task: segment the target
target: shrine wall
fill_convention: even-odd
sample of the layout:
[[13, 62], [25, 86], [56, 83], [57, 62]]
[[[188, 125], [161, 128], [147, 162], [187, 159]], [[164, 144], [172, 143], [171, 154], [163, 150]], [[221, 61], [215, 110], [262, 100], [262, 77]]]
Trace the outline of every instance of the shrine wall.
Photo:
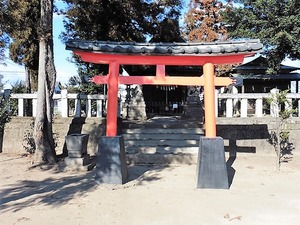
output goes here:
[[[95, 118], [63, 118], [54, 118], [53, 123], [54, 140], [57, 145], [56, 150], [58, 155], [62, 154], [66, 152], [65, 137], [69, 134], [79, 133], [84, 134], [89, 134], [88, 151], [89, 154], [94, 155], [97, 151], [98, 147], [98, 143], [99, 137], [105, 135], [105, 119]], [[4, 133], [2, 135], [0, 134], [0, 144], [1, 144], [1, 138], [2, 136], [2, 146], [0, 145], [0, 152], [2, 147], [2, 152], [12, 154], [22, 154], [26, 152], [23, 146], [28, 144], [28, 140], [25, 136], [32, 138], [33, 130], [33, 125], [34, 119], [30, 117], [13, 117], [11, 121], [5, 125]]]
[[[245, 153], [268, 154], [275, 154], [274, 146], [270, 142], [270, 138], [272, 133], [276, 131], [276, 127], [277, 119], [273, 117], [254, 117], [242, 118], [239, 117], [235, 118], [217, 118], [217, 136], [221, 136], [224, 140], [225, 151]], [[290, 132], [290, 146], [293, 154], [300, 155], [300, 148], [297, 146], [300, 146], [300, 118], [294, 117], [288, 120], [287, 127]]]
[[[259, 118], [217, 118], [217, 136], [221, 136], [224, 140], [225, 150], [233, 152], [242, 152], [252, 154], [274, 154], [274, 147], [268, 142], [271, 132], [276, 130], [276, 118], [268, 117], [263, 117]], [[88, 153], [93, 155], [97, 152], [98, 146], [98, 141], [100, 136], [105, 135], [105, 119], [95, 118], [55, 118], [53, 124], [54, 135], [57, 146], [57, 154], [62, 154], [65, 150], [65, 136], [72, 133], [80, 133], [89, 134]], [[21, 154], [26, 153], [23, 147], [26, 143], [25, 134], [32, 134], [33, 130], [32, 124], [33, 122], [33, 118], [27, 117], [13, 117], [11, 122], [5, 125], [4, 133], [0, 134], [0, 152], [12, 154]], [[300, 118], [291, 118], [288, 125], [290, 132], [290, 140], [293, 154], [300, 154], [300, 138]], [[122, 128], [119, 124], [118, 129]]]

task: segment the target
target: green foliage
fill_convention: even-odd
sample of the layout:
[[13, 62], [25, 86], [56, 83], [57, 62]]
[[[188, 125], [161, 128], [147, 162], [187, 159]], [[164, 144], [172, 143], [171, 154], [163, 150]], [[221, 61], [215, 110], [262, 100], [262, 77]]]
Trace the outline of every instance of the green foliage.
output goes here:
[[5, 6], [4, 1], [1, 1], [0, 4], [0, 62], [1, 64], [5, 57], [5, 49], [6, 49], [9, 42], [9, 38], [8, 37], [5, 33], [6, 19], [5, 17], [6, 13], [6, 9]]
[[19, 80], [17, 81], [13, 84], [10, 86], [12, 86], [11, 91], [13, 93], [26, 93], [27, 91], [25, 83], [22, 81]]
[[271, 95], [271, 97], [267, 99], [267, 103], [270, 104], [274, 103], [279, 105], [279, 115], [282, 120], [286, 120], [292, 116], [293, 114], [297, 112], [297, 110], [293, 108], [293, 102], [289, 101], [287, 97], [287, 95], [289, 92], [289, 90], [282, 90], [284, 91], [279, 91], [276, 93]]
[[98, 0], [81, 0], [77, 1], [71, 0], [63, 0], [68, 4], [68, 8], [63, 12], [66, 16], [65, 23], [66, 32], [61, 36], [64, 38], [77, 38], [91, 40], [124, 41], [145, 41], [146, 35], [151, 36], [155, 34], [162, 21], [167, 18], [178, 20], [180, 15], [180, 11], [182, 8], [182, 4], [181, 0], [166, 0], [162, 1], [150, 0], [146, 1], [136, 0], [125, 0], [121, 1], [115, 0], [110, 1]]
[[269, 67], [267, 71], [270, 74], [278, 73], [280, 64], [286, 57], [293, 59], [300, 59], [300, 0], [284, 0], [280, 1], [276, 0], [258, 0], [256, 1], [250, 1], [243, 7], [235, 7], [232, 5], [228, 7], [223, 13], [224, 19], [227, 23], [230, 36], [234, 38], [259, 38], [265, 46], [265, 53], [268, 59]]
[[12, 41], [9, 46], [9, 55], [11, 60], [26, 67], [30, 77], [32, 90], [35, 91], [37, 90], [37, 86], [39, 47], [39, 36], [40, 6], [40, 0], [33, 0], [29, 1], [25, 0], [11, 0], [9, 1], [3, 1], [6, 9], [5, 26], [4, 31], [8, 34]]
[[89, 94], [103, 94], [103, 85], [99, 85], [89, 82], [89, 78], [90, 79], [92, 75], [79, 75], [71, 77], [70, 78], [68, 84], [65, 85], [59, 84], [60, 89], [67, 89], [68, 91], [68, 93], [72, 93]]
[[[182, 0], [163, 0], [159, 1], [155, 0], [125, 0], [121, 1], [117, 0], [106, 1], [102, 0], [63, 0], [68, 5], [66, 9], [61, 12], [66, 16], [64, 21], [65, 31], [61, 34], [61, 38], [64, 42], [68, 39], [116, 41], [141, 42], [149, 40], [157, 41], [160, 38], [166, 37], [170, 41], [179, 40], [179, 18], [182, 7]], [[78, 70], [80, 76], [88, 74], [107, 74], [108, 70], [107, 65], [96, 65], [88, 63], [82, 63], [78, 57], [75, 56], [70, 60], [76, 63]]]
[[271, 97], [267, 99], [268, 104], [273, 105], [278, 105], [279, 107], [279, 116], [276, 120], [276, 129], [270, 133], [270, 137], [269, 142], [274, 146], [276, 154], [277, 154], [277, 161], [276, 163], [277, 167], [277, 171], [278, 169], [279, 171], [281, 162], [285, 160], [287, 156], [292, 154], [292, 150], [294, 149], [293, 145], [290, 141], [289, 139], [290, 135], [290, 129], [288, 125], [288, 120], [293, 114], [297, 112], [297, 110], [293, 108], [293, 103], [287, 99], [288, 90], [283, 90], [285, 91], [279, 91], [271, 95]]
[[9, 122], [11, 118], [10, 119], [11, 114], [8, 109], [8, 102], [6, 98], [8, 97], [5, 96], [4, 98], [4, 96], [0, 94], [0, 130], [4, 130], [3, 129], [5, 125], [5, 124]]

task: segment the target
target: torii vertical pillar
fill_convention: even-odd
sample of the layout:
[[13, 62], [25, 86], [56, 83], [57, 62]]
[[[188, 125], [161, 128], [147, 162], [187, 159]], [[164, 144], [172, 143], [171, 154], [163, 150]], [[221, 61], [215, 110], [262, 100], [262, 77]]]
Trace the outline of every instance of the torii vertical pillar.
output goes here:
[[117, 134], [117, 121], [118, 101], [118, 86], [119, 68], [119, 64], [115, 61], [114, 61], [109, 64], [108, 85], [108, 91], [107, 112], [107, 119], [106, 136], [116, 136]]
[[106, 136], [100, 137], [98, 148], [96, 164], [96, 180], [98, 183], [121, 184], [126, 183], [128, 176], [125, 151], [124, 144], [124, 140], [122, 136], [117, 136], [117, 122], [118, 100], [118, 90], [119, 64], [115, 61], [109, 62], [108, 87], [107, 116], [106, 127]]
[[205, 137], [200, 137], [198, 157], [197, 170], [197, 188], [229, 189], [229, 186], [226, 163], [225, 159], [224, 142], [222, 138], [216, 136], [215, 96], [214, 75], [214, 65], [211, 63], [206, 63], [203, 68], [204, 74], [204, 93], [205, 115]]

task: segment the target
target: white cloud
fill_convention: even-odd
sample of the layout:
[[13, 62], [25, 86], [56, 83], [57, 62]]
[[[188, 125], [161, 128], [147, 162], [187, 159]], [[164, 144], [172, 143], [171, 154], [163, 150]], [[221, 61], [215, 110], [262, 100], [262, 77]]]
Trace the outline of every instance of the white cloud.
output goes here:
[[1, 64], [0, 65], [0, 73], [3, 77], [2, 78], [2, 84], [4, 84], [4, 89], [10, 89], [12, 84], [16, 83], [18, 81], [24, 81], [25, 77], [25, 71], [24, 67], [15, 63], [10, 60], [7, 59], [3, 62], [7, 65]]

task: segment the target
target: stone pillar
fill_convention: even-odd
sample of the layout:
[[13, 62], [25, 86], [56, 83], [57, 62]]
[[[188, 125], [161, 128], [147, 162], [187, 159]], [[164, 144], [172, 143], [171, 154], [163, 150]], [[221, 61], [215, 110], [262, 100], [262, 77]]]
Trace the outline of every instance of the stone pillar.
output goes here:
[[127, 182], [128, 174], [126, 162], [126, 158], [124, 144], [123, 136], [107, 137], [109, 136], [101, 136], [99, 141], [98, 152], [96, 158], [96, 180], [98, 183], [117, 184], [123, 184]]
[[210, 189], [229, 189], [229, 183], [226, 164], [225, 158], [224, 143], [223, 139], [220, 137], [213, 137], [209, 138], [205, 137], [200, 137], [197, 168], [197, 188]]
[[129, 120], [146, 120], [146, 105], [144, 99], [141, 85], [136, 85], [134, 89], [131, 90], [131, 95], [130, 99], [128, 103], [126, 102], [123, 108], [127, 111], [123, 113], [127, 115], [125, 117]]
[[81, 103], [80, 94], [78, 94], [77, 97], [77, 99], [75, 99], [75, 110], [74, 117], [81, 117]]
[[37, 93], [35, 93], [34, 98], [32, 100], [32, 116], [35, 117], [36, 117], [37, 107]]
[[188, 87], [188, 90], [186, 100], [184, 107], [184, 111], [183, 118], [186, 119], [196, 120], [200, 122], [203, 122], [203, 108], [202, 104], [203, 104], [200, 98], [201, 93], [202, 94], [200, 86], [190, 86], [192, 87]]
[[247, 117], [247, 113], [248, 107], [247, 109], [248, 105], [248, 99], [242, 99], [241, 102], [241, 117]]
[[68, 92], [65, 88], [64, 90], [61, 90], [61, 111], [62, 117], [68, 117], [69, 112], [69, 108], [67, 96]]
[[24, 99], [22, 98], [18, 98], [18, 115], [19, 117], [23, 117], [24, 115]]
[[[274, 99], [275, 100], [271, 102], [270, 107], [270, 113], [272, 117], [279, 117], [279, 111], [280, 113], [279, 105], [278, 101]], [[279, 92], [279, 90], [275, 88], [270, 91], [272, 95], [272, 96], [276, 96]]]
[[256, 117], [262, 117], [263, 113], [263, 100], [262, 98], [258, 98], [257, 100], [256, 98], [255, 107], [255, 113]]

